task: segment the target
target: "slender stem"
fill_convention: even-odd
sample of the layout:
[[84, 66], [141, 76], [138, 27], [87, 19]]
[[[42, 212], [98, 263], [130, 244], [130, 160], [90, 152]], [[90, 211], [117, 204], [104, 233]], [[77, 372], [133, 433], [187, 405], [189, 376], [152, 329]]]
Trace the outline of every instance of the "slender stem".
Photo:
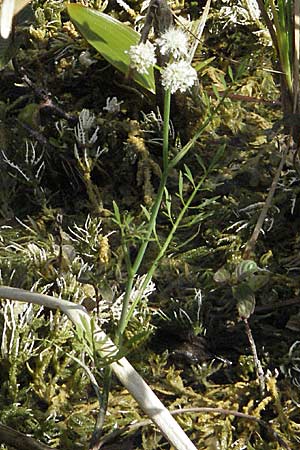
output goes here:
[[[128, 273], [128, 277], [125, 294], [124, 296], [121, 315], [116, 335], [116, 344], [119, 344], [132, 313], [128, 314], [130, 297], [132, 291], [134, 280], [142, 262], [147, 248], [152, 236], [155, 231], [157, 218], [161, 204], [169, 172], [168, 156], [169, 142], [169, 130], [170, 110], [171, 94], [169, 90], [165, 92], [164, 105], [163, 141], [163, 171], [155, 201], [151, 211], [151, 214], [146, 235], [140, 247], [135, 260]], [[131, 307], [130, 311], [132, 311]]]
[[128, 323], [139, 301], [157, 266], [159, 261], [166, 251], [181, 220], [201, 185], [208, 172], [201, 179], [180, 213], [164, 245], [160, 247], [159, 253], [148, 272], [139, 291], [139, 294], [129, 309], [129, 302], [135, 276], [139, 268], [150, 240], [152, 233], [155, 233], [156, 220], [162, 200], [167, 179], [170, 169], [175, 167], [178, 163], [188, 152], [192, 147], [208, 125], [225, 100], [229, 89], [227, 89], [216, 107], [211, 113], [200, 128], [190, 140], [172, 160], [168, 161], [168, 138], [169, 130], [170, 104], [171, 96], [169, 90], [165, 94], [165, 99], [164, 124], [163, 135], [164, 139], [163, 146], [163, 173], [155, 202], [153, 206], [147, 233], [145, 239], [140, 248], [138, 254], [130, 272], [128, 278], [125, 295], [123, 301], [122, 311], [116, 337], [116, 344], [120, 344], [120, 339], [125, 330]]
[[166, 252], [168, 247], [170, 244], [177, 229], [194, 198], [207, 176], [208, 172], [206, 172], [201, 178], [188, 199], [185, 203], [172, 227], [172, 228], [157, 256], [149, 269], [139, 290], [139, 295], [135, 299], [131, 306], [126, 319], [125, 328], [127, 324], [142, 296], [144, 291], [152, 277], [154, 272], [157, 267], [159, 262]]
[[[142, 262], [152, 234], [155, 229], [156, 224], [156, 220], [162, 200], [168, 174], [168, 171], [163, 172], [159, 188], [157, 194], [155, 202], [152, 209], [150, 220], [148, 226], [148, 230], [144, 241], [141, 245], [133, 265], [129, 274], [122, 306], [121, 318], [120, 319], [116, 336], [116, 344], [119, 345], [121, 337], [125, 330], [130, 317], [127, 317], [129, 305], [130, 297], [132, 290], [134, 282], [134, 278], [137, 273]], [[131, 307], [130, 311], [133, 309]]]
[[104, 369], [103, 392], [101, 398], [101, 402], [99, 412], [97, 418], [95, 427], [89, 446], [89, 450], [98, 450], [97, 443], [101, 437], [107, 411], [108, 405], [108, 400], [111, 386], [112, 374], [112, 368], [109, 366]]
[[[255, 422], [265, 429], [268, 433], [273, 439], [273, 440], [278, 442], [281, 446], [287, 450], [292, 450], [288, 443], [285, 442], [282, 438], [272, 427], [269, 423], [253, 415], [248, 414], [238, 411], [232, 410], [216, 407], [192, 407], [188, 408], [182, 408], [170, 411], [171, 415], [174, 416], [182, 414], [194, 414], [209, 413], [216, 414], [224, 416], [229, 416], [231, 415], [238, 418], [248, 420], [252, 422]], [[142, 427], [147, 427], [152, 421], [147, 419], [135, 422], [113, 431], [107, 435], [102, 438], [99, 442], [99, 448], [105, 444], [109, 444], [111, 442], [115, 442], [118, 437], [137, 430]]]
[[260, 361], [258, 357], [256, 346], [251, 330], [249, 323], [247, 319], [243, 319], [245, 325], [246, 331], [247, 336], [249, 341], [253, 357], [256, 371], [256, 373], [259, 383], [261, 395], [263, 396], [265, 392], [265, 378], [262, 366]]
[[164, 102], [164, 111], [163, 132], [163, 170], [167, 172], [168, 166], [168, 160], [169, 138], [169, 128], [170, 114], [170, 110], [171, 94], [170, 90], [165, 91]]
[[200, 128], [196, 131], [194, 135], [181, 150], [177, 153], [173, 159], [169, 161], [169, 170], [177, 165], [188, 152], [196, 143], [199, 138], [202, 134], [208, 125], [211, 123], [212, 119], [218, 111], [227, 98], [232, 88], [227, 88], [222, 94], [222, 96], [217, 105], [210, 113]]
[[257, 240], [262, 228], [264, 222], [266, 218], [268, 211], [271, 206], [272, 202], [277, 186], [280, 176], [282, 170], [286, 159], [287, 154], [289, 150], [289, 145], [286, 145], [283, 150], [281, 160], [273, 180], [266, 200], [260, 214], [253, 232], [251, 236], [246, 245], [243, 256], [244, 259], [250, 259], [254, 251]]

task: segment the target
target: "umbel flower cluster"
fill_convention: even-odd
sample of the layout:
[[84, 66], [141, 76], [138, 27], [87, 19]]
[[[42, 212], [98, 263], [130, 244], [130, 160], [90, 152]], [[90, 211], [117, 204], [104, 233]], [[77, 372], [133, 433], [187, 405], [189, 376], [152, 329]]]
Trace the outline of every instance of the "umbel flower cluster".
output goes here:
[[169, 90], [173, 95], [176, 91], [185, 92], [188, 88], [192, 87], [197, 79], [197, 72], [187, 60], [189, 48], [187, 35], [182, 30], [172, 27], [158, 38], [153, 45], [149, 41], [130, 47], [128, 53], [131, 60], [131, 67], [135, 69], [142, 74], [148, 74], [148, 69], [157, 63], [155, 50], [158, 45], [161, 54], [169, 58], [169, 62], [165, 67], [161, 68], [161, 74], [162, 84], [165, 90]]

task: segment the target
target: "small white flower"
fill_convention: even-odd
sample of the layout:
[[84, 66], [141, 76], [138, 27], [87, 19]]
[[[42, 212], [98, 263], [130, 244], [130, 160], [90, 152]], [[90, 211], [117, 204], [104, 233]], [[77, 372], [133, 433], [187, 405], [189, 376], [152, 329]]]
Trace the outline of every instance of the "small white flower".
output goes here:
[[128, 52], [131, 60], [131, 67], [137, 70], [141, 74], [148, 74], [148, 69], [156, 63], [155, 51], [155, 47], [148, 40], [145, 44], [141, 43], [135, 46], [131, 46]]
[[195, 69], [185, 60], [180, 60], [167, 65], [165, 69], [162, 72], [162, 83], [165, 89], [170, 90], [172, 94], [179, 90], [181, 93], [185, 92], [188, 88], [192, 87], [197, 79], [197, 73]]
[[160, 47], [160, 51], [162, 55], [172, 55], [174, 59], [179, 59], [180, 57], [187, 56], [188, 52], [188, 38], [186, 34], [181, 29], [177, 28], [171, 28], [164, 33], [156, 41]]
[[117, 97], [113, 97], [113, 98], [108, 97], [106, 100], [106, 106], [102, 108], [109, 113], [114, 114], [120, 112], [120, 105], [124, 102], [122, 101], [118, 101]]

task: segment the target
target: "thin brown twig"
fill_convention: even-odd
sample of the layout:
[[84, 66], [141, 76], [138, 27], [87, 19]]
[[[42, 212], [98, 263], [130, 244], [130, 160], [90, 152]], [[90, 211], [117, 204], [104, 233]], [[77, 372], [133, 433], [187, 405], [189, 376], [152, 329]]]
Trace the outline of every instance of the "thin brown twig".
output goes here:
[[247, 335], [251, 349], [254, 360], [255, 367], [256, 371], [256, 373], [259, 383], [261, 395], [263, 396], [265, 392], [265, 378], [262, 366], [260, 361], [258, 357], [256, 346], [252, 333], [247, 317], [243, 319], [245, 326]]
[[256, 225], [252, 234], [246, 245], [243, 256], [244, 259], [250, 259], [252, 254], [254, 251], [256, 243], [269, 209], [271, 206], [272, 202], [277, 186], [280, 176], [282, 170], [285, 163], [288, 152], [290, 148], [290, 144], [285, 144], [282, 154], [281, 160], [279, 165], [277, 169], [273, 180], [267, 197], [258, 219]]
[[[171, 411], [169, 412], [173, 415], [186, 414], [209, 413], [218, 414], [222, 415], [227, 416], [231, 415], [239, 418], [252, 421], [258, 424], [270, 433], [274, 440], [278, 442], [282, 447], [287, 450], [291, 450], [291, 448], [273, 429], [268, 423], [252, 415], [233, 410], [211, 407], [193, 407], [189, 408], [184, 408]], [[127, 425], [120, 429], [119, 430], [115, 430], [109, 434], [103, 437], [98, 441], [98, 445], [92, 450], [97, 450], [101, 449], [104, 445], [112, 442], [118, 437], [126, 433], [135, 431], [142, 427], [144, 427], [152, 424], [152, 421], [148, 419], [144, 420]]]
[[[248, 103], [264, 104], [265, 105], [273, 107], [281, 106], [282, 102], [279, 100], [268, 100], [264, 98], [249, 96], [241, 94], [231, 93], [219, 91], [218, 90], [217, 94], [221, 97], [225, 96], [230, 99], [236, 101], [240, 101]], [[216, 94], [212, 89], [205, 89], [205, 93], [212, 96], [216, 96]]]
[[45, 444], [44, 444], [23, 433], [19, 432], [8, 426], [0, 423], [0, 443], [13, 447], [19, 450], [53, 450]]

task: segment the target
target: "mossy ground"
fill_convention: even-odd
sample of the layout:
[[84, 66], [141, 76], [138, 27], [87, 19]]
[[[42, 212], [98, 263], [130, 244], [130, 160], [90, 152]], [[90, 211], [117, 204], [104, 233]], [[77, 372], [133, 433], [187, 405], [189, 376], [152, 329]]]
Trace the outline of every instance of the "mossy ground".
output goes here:
[[[197, 180], [203, 173], [197, 155], [207, 165], [222, 147], [222, 155], [203, 185], [154, 276], [155, 292], [139, 307], [126, 332], [128, 358], [169, 409], [211, 407], [243, 412], [263, 420], [271, 426], [276, 435], [256, 422], [225, 413], [202, 411], [177, 415], [178, 421], [199, 449], [282, 449], [282, 440], [296, 450], [300, 440], [298, 338], [300, 326], [299, 305], [299, 176], [292, 154], [288, 157], [253, 258], [265, 276], [255, 279], [255, 309], [249, 321], [266, 379], [266, 393], [261, 397], [250, 346], [233, 294], [234, 275], [268, 192], [281, 157], [279, 142], [283, 142], [277, 75], [271, 72], [274, 56], [272, 48], [254, 34], [258, 30], [250, 22], [234, 23], [222, 15], [218, 1], [211, 10], [202, 44], [197, 53], [197, 60], [216, 57], [201, 73], [201, 94], [206, 108], [197, 110], [188, 99], [176, 98], [171, 113], [173, 126], [172, 151], [190, 138], [218, 102], [212, 88], [221, 91], [232, 83], [228, 66], [236, 74], [242, 62], [246, 69], [184, 161]], [[69, 22], [62, 2], [34, 2], [36, 23], [22, 31], [23, 41], [14, 61], [2, 70], [0, 93], [0, 146], [2, 151], [0, 189], [0, 275], [2, 284], [48, 293], [93, 307], [107, 333], [113, 334], [116, 324], [111, 304], [125, 290], [126, 272], [119, 230], [113, 220], [113, 200], [127, 219], [127, 237], [133, 259], [145, 231], [145, 219], [140, 208], [151, 206], [159, 181], [161, 162], [161, 119], [152, 96], [129, 83], [93, 50], [89, 49], [90, 66], [79, 57], [88, 47]], [[92, 434], [99, 407], [88, 376], [74, 358], [85, 358], [71, 326], [63, 316], [39, 308], [1, 302], [0, 421], [56, 448], [85, 448]], [[131, 396], [114, 379], [104, 432], [144, 419]], [[168, 448], [163, 438], [150, 426], [143, 426], [117, 442], [117, 448], [150, 450]], [[74, 152], [76, 122], [83, 109], [88, 109], [94, 116], [93, 132], [98, 126], [97, 139], [88, 149], [78, 148], [78, 157]], [[179, 170], [185, 170], [183, 164], [170, 174], [168, 188], [175, 218], [181, 206], [178, 195]], [[202, 12], [198, 2], [177, 2], [176, 12], [196, 18]], [[157, 225], [157, 234], [162, 242], [170, 227], [164, 203]], [[133, 20], [116, 2], [109, 2], [107, 12], [124, 21]], [[158, 249], [152, 243], [139, 273], [146, 272]], [[108, 97], [121, 101], [119, 112], [111, 113], [104, 109]], [[184, 196], [191, 192], [191, 185], [186, 178], [182, 187]], [[102, 384], [102, 368], [93, 367], [98, 383]], [[226, 270], [230, 277], [219, 283], [220, 269]], [[133, 1], [128, 4], [137, 12], [141, 4]], [[45, 98], [53, 102], [54, 108], [45, 103]], [[104, 151], [97, 158], [97, 148]]]

